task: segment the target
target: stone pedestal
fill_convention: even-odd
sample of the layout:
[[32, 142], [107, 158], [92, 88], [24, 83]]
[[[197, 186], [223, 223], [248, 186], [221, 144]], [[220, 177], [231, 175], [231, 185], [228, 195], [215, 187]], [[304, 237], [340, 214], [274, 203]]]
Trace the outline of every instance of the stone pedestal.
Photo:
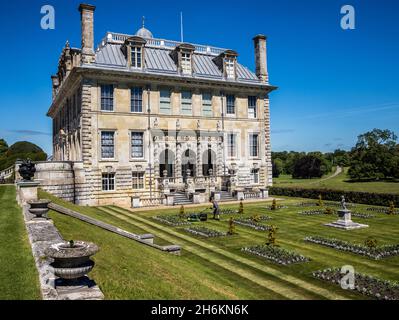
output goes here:
[[141, 207], [140, 198], [139, 196], [133, 196], [131, 197], [132, 203], [132, 208], [137, 208]]
[[368, 227], [368, 225], [356, 223], [351, 220], [351, 211], [349, 210], [339, 210], [338, 213], [339, 219], [335, 222], [327, 224], [325, 224], [326, 226], [349, 230], [364, 228]]
[[165, 197], [166, 201], [165, 205], [169, 206], [173, 206], [174, 204], [174, 195], [172, 194], [165, 194]]
[[17, 200], [18, 204], [22, 206], [27, 204], [27, 202], [33, 200], [37, 200], [38, 198], [38, 187], [40, 183], [36, 181], [19, 181], [21, 182], [17, 182]]
[[261, 188], [260, 190], [261, 194], [261, 198], [265, 199], [269, 197], [269, 192], [267, 188]]

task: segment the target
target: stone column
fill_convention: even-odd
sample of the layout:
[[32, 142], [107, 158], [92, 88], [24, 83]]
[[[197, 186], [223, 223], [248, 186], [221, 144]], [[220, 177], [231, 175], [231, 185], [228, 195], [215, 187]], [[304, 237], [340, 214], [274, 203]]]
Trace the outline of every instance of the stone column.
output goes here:
[[216, 172], [217, 176], [222, 176], [223, 174], [224, 169], [223, 156], [223, 146], [222, 137], [219, 137], [216, 143], [217, 143], [217, 165]]
[[202, 166], [203, 164], [202, 159], [202, 155], [203, 151], [202, 150], [201, 137], [198, 137], [197, 144], [197, 162], [196, 167], [197, 171], [196, 176], [198, 177], [202, 177], [203, 175], [203, 170]]
[[178, 181], [176, 182], [181, 183], [182, 181], [182, 146], [180, 142], [177, 142], [176, 147], [176, 153], [175, 158], [176, 156], [175, 163], [175, 175]]

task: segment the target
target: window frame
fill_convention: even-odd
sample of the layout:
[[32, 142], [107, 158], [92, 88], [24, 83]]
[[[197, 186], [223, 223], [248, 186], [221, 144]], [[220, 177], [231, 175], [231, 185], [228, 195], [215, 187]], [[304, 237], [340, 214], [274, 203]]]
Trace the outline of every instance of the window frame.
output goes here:
[[[159, 93], [160, 96], [159, 101], [159, 113], [162, 114], [171, 115], [172, 113], [172, 100], [171, 96], [172, 94], [172, 90], [169, 88], [160, 88]], [[167, 110], [160, 107], [163, 105], [166, 105], [166, 100], [168, 104], [168, 113], [162, 111]], [[168, 92], [168, 98], [162, 97], [162, 92]]]
[[[134, 161], [141, 160], [145, 159], [145, 138], [144, 131], [136, 130], [130, 130], [130, 159]], [[140, 157], [134, 157], [133, 154], [133, 135], [135, 134], [141, 134], [142, 140], [142, 156]]]
[[[115, 88], [114, 84], [100, 84], [100, 111], [103, 112], [114, 112], [115, 108], [114, 104], [115, 104], [114, 94], [115, 90]], [[107, 87], [109, 87], [111, 88], [111, 92], [108, 94], [111, 96], [106, 96], [105, 93], [103, 95], [103, 89]], [[111, 103], [107, 103], [107, 107], [109, 107], [108, 104], [112, 107], [111, 108], [110, 110], [105, 108], [105, 102], [107, 101], [111, 101]]]
[[[237, 150], [238, 152], [237, 143], [237, 134], [235, 133], [231, 133], [231, 132], [227, 134], [227, 155], [229, 159], [232, 159], [237, 158]], [[230, 137], [233, 137], [233, 140], [230, 140]], [[233, 142], [232, 143], [232, 144], [229, 143]], [[233, 151], [232, 153], [230, 152]]]
[[[213, 111], [212, 106], [213, 96], [211, 92], [202, 92], [201, 96], [202, 104], [201, 112], [201, 116], [206, 117], [213, 117]], [[208, 95], [209, 95], [209, 99], [204, 99], [204, 96]], [[206, 106], [208, 109], [210, 110], [206, 110]]]
[[[143, 87], [140, 86], [130, 87], [130, 112], [133, 113], [143, 113], [143, 96], [144, 98], [143, 91], [144, 93]], [[137, 94], [133, 91], [138, 90], [139, 92], [138, 94], [139, 98], [135, 98]], [[140, 111], [134, 110], [132, 109], [135, 107], [139, 107]], [[137, 106], [136, 104], [137, 102]]]
[[145, 189], [145, 171], [132, 171], [132, 189], [137, 190], [141, 190]]
[[[193, 114], [192, 96], [193, 96], [192, 92], [189, 90], [182, 90], [181, 93], [181, 106], [180, 110], [182, 115], [187, 115], [192, 116]], [[188, 100], [188, 99], [183, 98], [184, 93], [189, 93], [190, 95], [189, 103], [183, 101]], [[184, 107], [182, 106], [187, 106], [189, 105], [190, 107], [190, 111], [191, 112], [185, 111], [189, 109], [182, 108]]]
[[[233, 94], [227, 94], [226, 97], [226, 114], [227, 116], [231, 116], [236, 115], [236, 96]], [[231, 98], [232, 96], [233, 101], [233, 105], [229, 104], [229, 98]], [[230, 111], [233, 110], [233, 112]]]
[[226, 78], [229, 79], [236, 79], [235, 64], [235, 59], [230, 57], [226, 57], [224, 60], [226, 73]]
[[[113, 172], [109, 173], [102, 173], [102, 191], [105, 192], [109, 192], [116, 191], [116, 174]], [[112, 184], [112, 190], [110, 187]], [[106, 186], [106, 188], [103, 187]], [[105, 180], [105, 184], [104, 182]]]
[[260, 170], [255, 168], [252, 168], [250, 172], [251, 180], [251, 184], [256, 185], [258, 185], [260, 182]]
[[[109, 130], [103, 129], [105, 130], [100, 130], [100, 159], [103, 161], [111, 161], [117, 159], [115, 158], [116, 152], [116, 142], [115, 144], [116, 131], [114, 130]], [[113, 138], [113, 142], [112, 146], [113, 150], [113, 156], [111, 157], [104, 157], [103, 148], [104, 147], [108, 145], [103, 145], [103, 133], [112, 133]]]
[[[131, 68], [140, 69], [143, 67], [143, 47], [138, 45], [130, 45], [130, 64]], [[139, 64], [138, 61], [138, 59], [139, 60]]]
[[[248, 145], [249, 151], [249, 157], [252, 158], [259, 158], [260, 156], [260, 136], [258, 132], [252, 132], [254, 133], [249, 133], [248, 138], [249, 136], [249, 141]], [[256, 155], [254, 155], [253, 156], [252, 151], [254, 151], [253, 141], [254, 143], [253, 136], [255, 136], [256, 134], [257, 138]]]
[[188, 52], [181, 52], [181, 73], [184, 75], [192, 75], [192, 54]]
[[[248, 118], [251, 119], [256, 119], [258, 118], [257, 105], [257, 97], [255, 96], [248, 96]], [[252, 112], [249, 111], [252, 110]]]

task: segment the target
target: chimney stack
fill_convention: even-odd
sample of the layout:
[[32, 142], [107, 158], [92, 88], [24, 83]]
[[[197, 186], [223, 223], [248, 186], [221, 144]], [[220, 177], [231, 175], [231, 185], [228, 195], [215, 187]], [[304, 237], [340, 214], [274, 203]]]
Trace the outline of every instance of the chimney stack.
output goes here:
[[81, 36], [82, 58], [82, 63], [89, 63], [87, 64], [93, 63], [95, 58], [94, 47], [94, 16], [95, 6], [87, 4], [80, 4], [79, 9], [81, 16]]
[[266, 39], [267, 39], [265, 35], [261, 34], [259, 34], [253, 38], [255, 50], [255, 56], [256, 74], [259, 79], [263, 82], [268, 83], [267, 61]]

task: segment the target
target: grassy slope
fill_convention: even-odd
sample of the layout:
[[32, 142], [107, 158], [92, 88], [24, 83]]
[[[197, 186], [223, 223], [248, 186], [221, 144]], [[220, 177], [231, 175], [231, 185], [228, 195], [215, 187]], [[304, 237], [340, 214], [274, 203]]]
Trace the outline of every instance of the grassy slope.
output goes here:
[[[64, 216], [52, 213], [56, 224], [67, 238], [91, 240], [100, 244], [101, 252], [96, 255], [97, 266], [93, 272], [93, 276], [100, 285], [108, 298], [142, 299], [146, 298], [187, 299], [197, 298], [202, 299], [256, 299], [303, 298], [307, 299], [340, 298], [358, 299], [364, 297], [312, 278], [311, 272], [325, 267], [353, 265], [357, 271], [392, 280], [399, 280], [399, 256], [378, 261], [304, 242], [303, 237], [310, 235], [320, 235], [363, 243], [366, 238], [371, 235], [377, 238], [380, 244], [399, 242], [399, 216], [379, 215], [375, 218], [360, 221], [369, 224], [371, 228], [347, 232], [325, 227], [321, 224], [337, 219], [332, 216], [300, 216], [297, 208], [282, 209], [275, 212], [264, 209], [265, 204], [245, 205], [245, 217], [258, 213], [273, 215], [273, 223], [279, 227], [278, 242], [282, 247], [294, 250], [311, 258], [311, 262], [288, 266], [279, 266], [241, 252], [241, 246], [263, 243], [266, 233], [237, 226], [238, 235], [229, 238], [205, 239], [198, 238], [187, 233], [181, 228], [172, 228], [155, 222], [151, 217], [160, 213], [155, 211], [131, 212], [114, 207], [97, 208], [82, 208], [85, 213], [126, 229], [134, 228], [153, 233], [167, 243], [176, 243], [183, 246], [182, 256], [177, 257], [162, 253]], [[229, 216], [222, 216], [222, 222], [210, 221], [199, 224], [226, 232]], [[164, 210], [162, 214], [178, 213], [178, 207], [170, 210]], [[117, 247], [112, 250], [111, 243]]]
[[21, 211], [16, 202], [15, 186], [0, 186], [0, 262], [0, 300], [5, 299], [10, 300], [37, 299], [41, 299], [37, 272], [25, 228]]
[[283, 175], [278, 178], [273, 179], [275, 187], [293, 187], [316, 188], [336, 189], [340, 190], [349, 191], [359, 191], [381, 193], [392, 193], [399, 194], [399, 182], [351, 182], [347, 176], [347, 168], [345, 168], [343, 172], [335, 177], [324, 181], [319, 181], [322, 179], [292, 179], [292, 177], [287, 175]]

